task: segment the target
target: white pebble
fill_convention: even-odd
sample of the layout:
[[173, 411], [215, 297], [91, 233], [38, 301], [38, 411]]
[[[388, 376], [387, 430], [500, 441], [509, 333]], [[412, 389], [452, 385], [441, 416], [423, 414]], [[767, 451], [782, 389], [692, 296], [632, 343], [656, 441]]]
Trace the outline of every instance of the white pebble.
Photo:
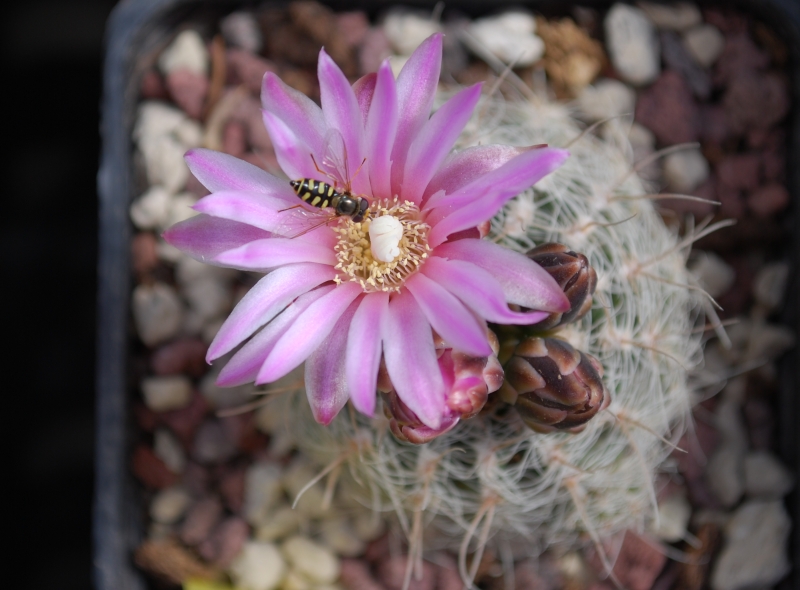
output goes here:
[[293, 570], [290, 570], [285, 577], [281, 585], [281, 590], [317, 590], [317, 586], [298, 572]]
[[231, 293], [228, 283], [213, 277], [206, 278], [193, 281], [183, 286], [183, 294], [189, 305], [190, 310], [198, 315], [205, 322], [219, 317], [227, 313], [231, 307]]
[[655, 80], [660, 71], [660, 54], [658, 42], [652, 25], [642, 11], [634, 7], [618, 3], [611, 8], [605, 19], [606, 45], [612, 63], [623, 79], [634, 85], [645, 85]]
[[192, 499], [189, 493], [183, 488], [179, 486], [175, 486], [159, 491], [154, 497], [150, 505], [150, 515], [156, 522], [164, 524], [173, 524], [179, 520], [185, 513]]
[[627, 85], [619, 81], [605, 78], [583, 89], [577, 100], [577, 105], [583, 117], [589, 121], [598, 121], [627, 114], [629, 119], [633, 117], [636, 97], [635, 91]]
[[791, 525], [791, 520], [780, 500], [766, 502], [762, 501], [751, 501], [744, 504], [737, 510], [725, 529], [725, 544], [715, 561], [711, 577], [711, 586], [713, 590], [741, 590], [747, 588], [765, 588], [770, 587], [786, 575], [791, 567], [787, 559], [787, 543]]
[[183, 288], [194, 281], [200, 280], [204, 280], [209, 278], [229, 280], [236, 276], [236, 271], [231, 269], [206, 264], [188, 256], [184, 256], [180, 260], [176, 261], [176, 280]]
[[262, 524], [258, 525], [255, 530], [254, 536], [257, 540], [266, 541], [277, 541], [295, 533], [300, 527], [302, 521], [301, 515], [287, 504], [277, 508], [272, 508], [269, 512], [268, 518], [263, 519]]
[[190, 403], [192, 387], [191, 382], [187, 377], [180, 375], [173, 375], [169, 376], [153, 376], [144, 378], [141, 383], [141, 388], [146, 406], [157, 413], [182, 408]]
[[251, 385], [246, 385], [235, 387], [221, 387], [217, 385], [215, 381], [219, 374], [221, 367], [217, 366], [202, 378], [199, 387], [201, 393], [204, 397], [214, 409], [224, 409], [243, 405], [256, 399], [253, 394], [253, 389]]
[[190, 218], [198, 214], [192, 207], [197, 202], [197, 198], [191, 193], [187, 192], [183, 192], [172, 196], [169, 202], [169, 207], [167, 220], [165, 228]]
[[791, 473], [774, 454], [766, 451], [754, 451], [747, 454], [744, 459], [745, 494], [750, 497], [766, 499], [778, 499], [789, 493], [794, 486], [794, 479]]
[[735, 278], [735, 270], [720, 257], [712, 252], [698, 252], [697, 255], [690, 265], [690, 270], [697, 280], [699, 284], [710, 296], [715, 298], [726, 293], [730, 289], [734, 282]]
[[188, 118], [183, 111], [159, 101], [144, 101], [138, 108], [136, 121], [132, 135], [137, 142], [145, 138], [150, 138], [175, 132]]
[[243, 11], [238, 11], [232, 13], [221, 20], [220, 25], [220, 29], [225, 40], [229, 43], [253, 53], [259, 53], [262, 47], [262, 38], [260, 29], [255, 17], [251, 12]]
[[392, 10], [387, 14], [383, 23], [383, 29], [391, 45], [400, 55], [410, 56], [418, 46], [426, 39], [440, 30], [439, 23], [435, 22], [426, 14], [399, 8]]
[[778, 262], [765, 265], [759, 271], [754, 281], [753, 292], [757, 301], [769, 311], [779, 308], [783, 300], [789, 273], [789, 265], [785, 262]]
[[138, 229], [147, 230], [153, 229], [160, 230], [166, 228], [170, 217], [172, 200], [170, 192], [162, 186], [154, 185], [132, 203], [129, 210], [130, 216], [134, 224]]
[[275, 590], [279, 585], [286, 574], [286, 564], [280, 552], [274, 544], [254, 541], [248, 541], [234, 560], [229, 569], [230, 574], [237, 587], [242, 590]]
[[706, 467], [706, 477], [710, 487], [723, 506], [729, 508], [735, 505], [744, 494], [744, 479], [743, 466], [744, 450], [740, 446], [728, 445], [722, 445], [716, 449], [710, 458]]
[[175, 39], [162, 53], [158, 61], [159, 68], [165, 75], [179, 69], [186, 69], [196, 74], [205, 75], [207, 71], [209, 62], [209, 54], [205, 43], [199, 34], [193, 30], [186, 30], [178, 34]]
[[346, 557], [355, 557], [360, 555], [364, 552], [366, 545], [356, 534], [347, 519], [340, 517], [323, 520], [320, 524], [321, 539], [323, 543], [339, 556]]
[[370, 224], [369, 231], [371, 250], [373, 257], [378, 260], [384, 262], [393, 262], [400, 254], [399, 244], [403, 236], [403, 227], [400, 221], [395, 217], [391, 215], [385, 215], [372, 220]]
[[300, 535], [291, 538], [284, 542], [281, 548], [284, 556], [292, 568], [304, 577], [317, 584], [333, 583], [337, 580], [340, 570], [340, 562], [330, 550]]
[[175, 128], [174, 133], [176, 137], [183, 145], [187, 150], [201, 146], [203, 139], [203, 131], [202, 127], [197, 121], [187, 118], [186, 118]]
[[774, 325], [758, 321], [751, 323], [750, 337], [747, 342], [747, 347], [742, 358], [744, 362], [750, 361], [775, 360], [795, 344], [795, 336], [791, 329], [782, 325]]
[[151, 285], [141, 284], [134, 289], [132, 300], [132, 309], [138, 334], [143, 342], [148, 346], [153, 346], [169, 339], [176, 335], [181, 325], [182, 320], [183, 308], [180, 298], [172, 288], [162, 283], [155, 283]]
[[[294, 461], [284, 473], [283, 478], [283, 484], [292, 504], [296, 501], [295, 508], [304, 516], [308, 518], [316, 518], [324, 516], [330, 509], [324, 505], [324, 493], [320, 483], [318, 482], [304, 490], [307, 484], [316, 477], [319, 471], [301, 459]], [[302, 490], [302, 495], [297, 498]]]
[[540, 59], [544, 55], [545, 47], [543, 40], [534, 34], [535, 30], [535, 19], [532, 14], [525, 11], [515, 10], [497, 16], [484, 18], [475, 20], [468, 29], [469, 33], [487, 50], [505, 63], [512, 63], [516, 66], [523, 67], [531, 65]]
[[717, 28], [711, 25], [702, 25], [688, 31], [684, 34], [683, 41], [685, 47], [698, 64], [704, 67], [709, 67], [714, 64], [722, 52], [725, 42], [724, 36]]
[[386, 528], [386, 524], [379, 512], [368, 510], [360, 510], [353, 519], [353, 529], [356, 535], [364, 542], [370, 542], [376, 539], [382, 535]]
[[181, 444], [172, 432], [165, 428], [160, 428], [155, 431], [153, 448], [155, 455], [160, 458], [173, 473], [180, 474], [184, 471], [186, 464], [186, 454]]
[[659, 513], [659, 526], [655, 533], [659, 538], [669, 543], [678, 541], [684, 538], [692, 511], [691, 506], [683, 493], [678, 493], [672, 495], [664, 501], [659, 503], [658, 507]]
[[161, 135], [144, 137], [139, 141], [139, 150], [143, 156], [147, 178], [150, 184], [162, 184], [170, 193], [176, 193], [184, 188], [189, 177], [189, 170], [184, 160], [186, 149], [173, 135]]
[[667, 5], [658, 3], [648, 2], [639, 2], [638, 5], [654, 25], [660, 29], [678, 31], [684, 31], [698, 25], [702, 22], [702, 16], [698, 7], [694, 4], [682, 2]]
[[678, 193], [689, 193], [706, 180], [709, 175], [709, 164], [699, 149], [686, 149], [668, 154], [664, 159], [663, 170], [664, 178], [669, 189]]
[[245, 478], [244, 504], [242, 513], [245, 519], [252, 525], [258, 525], [268, 522], [271, 517], [271, 509], [280, 501], [282, 493], [281, 470], [276, 464], [264, 462], [253, 463], [248, 469]]

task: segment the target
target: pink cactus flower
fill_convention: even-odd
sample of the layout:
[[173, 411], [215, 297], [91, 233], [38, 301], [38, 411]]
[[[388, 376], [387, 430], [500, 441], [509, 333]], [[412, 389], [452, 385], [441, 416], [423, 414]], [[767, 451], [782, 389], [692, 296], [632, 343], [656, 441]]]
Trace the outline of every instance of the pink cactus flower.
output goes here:
[[[388, 63], [351, 85], [323, 49], [318, 62], [321, 107], [268, 72], [262, 90], [263, 117], [281, 167], [289, 179], [315, 179], [369, 203], [364, 220], [348, 215], [322, 217], [320, 226], [297, 231], [307, 220], [329, 214], [302, 201], [289, 182], [226, 154], [198, 148], [185, 156], [192, 173], [212, 192], [194, 205], [199, 214], [166, 230], [164, 239], [198, 260], [222, 266], [267, 273], [236, 306], [208, 348], [209, 363], [238, 348], [217, 378], [220, 386], [273, 382], [305, 362], [305, 387], [316, 421], [328, 425], [349, 399], [362, 414], [374, 415], [378, 372], [382, 358], [398, 398], [426, 427], [438, 429], [448, 414], [446, 403], [447, 384], [437, 360], [434, 332], [452, 349], [481, 358], [491, 354], [486, 323], [531, 324], [570, 308], [567, 298], [549, 274], [527, 257], [481, 239], [477, 227], [488, 220], [509, 199], [557, 168], [568, 155], [564, 150], [487, 145], [450, 153], [479, 100], [480, 84], [462, 90], [431, 115], [441, 64], [441, 34], [428, 38], [408, 60], [396, 80]], [[509, 303], [534, 311], [511, 311]]]

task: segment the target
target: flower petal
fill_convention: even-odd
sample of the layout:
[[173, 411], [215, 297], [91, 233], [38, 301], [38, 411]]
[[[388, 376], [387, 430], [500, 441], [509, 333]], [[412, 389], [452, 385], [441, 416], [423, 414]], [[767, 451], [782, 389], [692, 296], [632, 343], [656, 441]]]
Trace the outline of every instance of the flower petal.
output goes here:
[[412, 295], [404, 290], [392, 297], [382, 323], [381, 328], [385, 360], [390, 379], [398, 395], [408, 407], [425, 425], [435, 429], [440, 426], [445, 408], [445, 392], [441, 374], [437, 363], [431, 327]]
[[398, 108], [396, 83], [389, 63], [387, 59], [382, 64], [378, 72], [365, 130], [366, 153], [369, 157], [369, 172], [373, 198], [391, 198], [391, 154], [397, 130], [398, 118]]
[[309, 305], [333, 289], [335, 285], [328, 285], [313, 290], [300, 296], [270, 322], [241, 348], [233, 356], [222, 369], [216, 380], [216, 384], [223, 387], [231, 387], [253, 382], [269, 353], [286, 330]]
[[200, 214], [178, 223], [169, 228], [162, 234], [164, 239], [173, 246], [199, 261], [214, 265], [222, 265], [224, 263], [212, 260], [220, 253], [237, 248], [253, 241], [269, 238], [270, 233], [245, 223]]
[[319, 53], [318, 72], [322, 110], [329, 128], [336, 129], [340, 132], [344, 141], [346, 152], [344, 160], [347, 166], [345, 181], [350, 179], [352, 191], [357, 194], [365, 194], [369, 192], [369, 174], [355, 174], [363, 159], [362, 137], [363, 133], [363, 118], [353, 90], [344, 74], [323, 49]]
[[433, 256], [466, 261], [484, 269], [500, 284], [507, 302], [519, 305], [531, 309], [550, 312], [564, 312], [570, 308], [569, 300], [553, 278], [542, 268], [524, 255], [485, 240], [465, 239], [439, 245], [433, 252]]
[[423, 209], [427, 209], [427, 201], [431, 196], [440, 191], [450, 194], [480, 177], [498, 168], [510, 160], [526, 152], [530, 148], [524, 148], [501, 145], [487, 145], [470, 147], [451, 155], [439, 169], [429, 183], [425, 191], [423, 199], [424, 205]]
[[188, 151], [184, 157], [189, 168], [196, 178], [211, 192], [228, 191], [246, 191], [267, 194], [279, 198], [291, 199], [293, 192], [286, 182], [249, 163], [224, 153], [202, 148], [197, 148]]
[[403, 199], [419, 204], [428, 184], [453, 146], [471, 116], [480, 96], [482, 84], [476, 84], [459, 92], [438, 109], [423, 127], [410, 146], [403, 176]]
[[373, 416], [376, 402], [377, 377], [381, 356], [381, 332], [380, 328], [383, 316], [387, 313], [389, 299], [388, 294], [379, 292], [366, 295], [360, 303], [351, 323], [347, 341], [346, 376], [351, 399], [356, 409], [365, 415]]
[[537, 311], [522, 313], [513, 311], [508, 308], [503, 290], [497, 280], [488, 272], [469, 262], [457, 260], [447, 260], [432, 255], [426, 262], [420, 271], [458, 298], [479, 316], [490, 322], [506, 325], [525, 325], [539, 322], [548, 316], [549, 312]]
[[353, 90], [362, 115], [362, 122], [366, 128], [367, 119], [377, 81], [377, 73], [373, 72], [365, 75], [358, 79], [353, 85]]
[[324, 245], [291, 239], [274, 237], [266, 239], [256, 240], [239, 247], [221, 253], [214, 260], [219, 264], [243, 270], [265, 270], [289, 264], [301, 262], [310, 262], [328, 265], [332, 266], [336, 264], [336, 257], [332, 249]]
[[397, 78], [398, 109], [399, 117], [397, 134], [392, 152], [392, 194], [402, 194], [401, 189], [406, 158], [409, 148], [419, 131], [430, 116], [441, 68], [442, 50], [442, 33], [436, 33], [424, 41], [414, 52], [403, 67]]
[[341, 316], [327, 337], [307, 359], [305, 367], [305, 384], [307, 396], [315, 421], [327, 426], [346, 403], [350, 396], [346, 376], [345, 364], [346, 360], [348, 337], [353, 316], [358, 306], [359, 301], [353, 301]]
[[279, 166], [290, 179], [299, 179], [317, 176], [311, 156], [311, 149], [302, 142], [281, 119], [271, 112], [263, 110], [262, 117], [266, 128], [270, 136]]
[[206, 358], [209, 362], [229, 352], [275, 316], [298, 296], [333, 278], [336, 273], [331, 266], [312, 263], [300, 263], [279, 268], [260, 279], [241, 300], [223, 324], [210, 346]]
[[310, 149], [312, 153], [321, 153], [323, 146], [325, 133], [328, 127], [321, 109], [307, 96], [283, 83], [273, 72], [267, 72], [264, 77], [261, 96], [263, 108], [272, 113], [282, 120], [301, 142]]
[[568, 155], [567, 150], [560, 150], [543, 148], [520, 155], [499, 168], [448, 196], [438, 199], [438, 203], [430, 205], [437, 208], [428, 218], [428, 222], [433, 226], [429, 238], [429, 243], [433, 248], [445, 241], [450, 234], [473, 227], [491, 218], [504, 205], [506, 201], [529, 187], [561, 165]]
[[352, 281], [338, 286], [332, 291], [310, 305], [284, 334], [267, 357], [256, 379], [257, 384], [274, 381], [282, 377], [301, 364], [320, 344], [328, 335], [347, 307], [362, 291], [360, 286]]
[[453, 295], [426, 275], [421, 273], [416, 273], [405, 282], [405, 286], [411, 293], [433, 329], [445, 340], [449, 347], [474, 356], [489, 356], [492, 351], [487, 339], [487, 328], [484, 322], [478, 319]]
[[[213, 193], [199, 200], [192, 208], [197, 211], [211, 216], [247, 224], [264, 230], [273, 232], [279, 228], [282, 222], [279, 210], [288, 206], [285, 201], [268, 196], [262, 193], [237, 191], [224, 191]], [[294, 202], [298, 202], [296, 196]]]

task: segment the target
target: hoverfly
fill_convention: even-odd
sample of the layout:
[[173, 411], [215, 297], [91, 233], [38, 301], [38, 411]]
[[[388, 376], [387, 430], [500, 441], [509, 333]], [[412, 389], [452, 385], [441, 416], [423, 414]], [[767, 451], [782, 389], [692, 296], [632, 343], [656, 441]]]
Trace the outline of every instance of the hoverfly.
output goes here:
[[354, 222], [361, 222], [369, 216], [369, 201], [362, 196], [352, 194], [351, 187], [352, 180], [360, 171], [366, 161], [365, 157], [351, 178], [349, 172], [346, 147], [341, 134], [337, 129], [331, 129], [326, 136], [324, 151], [320, 167], [312, 153], [310, 155], [316, 170], [319, 174], [328, 178], [330, 182], [309, 178], [291, 180], [290, 184], [297, 195], [305, 204], [315, 207], [316, 211], [311, 211], [299, 204], [279, 211], [282, 212], [293, 211], [292, 219], [288, 218], [282, 226], [288, 230], [301, 230], [290, 237], [295, 238], [303, 235], [342, 216], [350, 217]]

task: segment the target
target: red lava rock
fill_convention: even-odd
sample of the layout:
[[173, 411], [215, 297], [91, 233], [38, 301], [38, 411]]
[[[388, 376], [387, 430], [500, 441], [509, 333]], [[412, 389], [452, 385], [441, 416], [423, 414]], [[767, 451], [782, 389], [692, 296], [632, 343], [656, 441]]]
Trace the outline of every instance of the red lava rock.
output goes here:
[[722, 143], [731, 136], [731, 131], [725, 110], [721, 106], [715, 105], [701, 105], [699, 120], [701, 125], [699, 133], [702, 140], [718, 143]]
[[194, 195], [199, 198], [201, 198], [211, 193], [204, 185], [203, 186], [200, 182], [194, 175], [190, 173], [187, 180], [186, 186], [186, 190]]
[[204, 496], [209, 492], [211, 481], [211, 476], [207, 468], [193, 461], [188, 461], [182, 475], [182, 484], [193, 496]]
[[[734, 317], [743, 314], [748, 307], [751, 300], [752, 286], [755, 276], [756, 271], [749, 262], [746, 257], [739, 256], [725, 258], [726, 262], [733, 267], [735, 274], [734, 284], [727, 292], [717, 298], [717, 302], [722, 308], [721, 316], [725, 318]], [[744, 223], [739, 223], [735, 228], [740, 230], [744, 227]], [[758, 222], [760, 226], [764, 222]], [[767, 231], [773, 231], [768, 228]]]
[[360, 73], [365, 74], [378, 71], [382, 62], [392, 54], [392, 52], [388, 38], [381, 27], [372, 28], [365, 34], [359, 53], [359, 67]]
[[140, 98], [147, 100], [166, 100], [168, 97], [167, 89], [163, 78], [159, 72], [153, 69], [144, 73], [140, 85]]
[[777, 183], [771, 183], [756, 190], [747, 197], [747, 204], [750, 210], [754, 212], [759, 218], [765, 218], [775, 214], [785, 209], [789, 205], [790, 196], [784, 185]]
[[[378, 565], [378, 580], [385, 585], [388, 590], [402, 590], [404, 577], [408, 563], [408, 557], [404, 555], [387, 558]], [[436, 584], [436, 568], [430, 563], [423, 560], [422, 567], [422, 579], [416, 579], [413, 575], [407, 590], [435, 590]]]
[[236, 433], [225, 427], [221, 421], [216, 419], [210, 419], [203, 422], [198, 428], [191, 447], [191, 454], [194, 459], [204, 464], [213, 464], [222, 463], [234, 457], [237, 453], [236, 440]]
[[703, 475], [706, 461], [718, 443], [718, 434], [715, 428], [707, 423], [700, 420], [694, 420], [694, 430], [684, 433], [677, 446], [687, 452], [682, 452], [677, 450], [672, 453], [672, 457], [676, 460], [679, 471], [687, 481], [698, 479]]
[[336, 15], [337, 27], [339, 35], [347, 46], [353, 48], [357, 47], [364, 39], [369, 29], [369, 21], [367, 15], [362, 11], [354, 11], [350, 12], [340, 13]]
[[195, 546], [205, 541], [222, 517], [223, 509], [222, 505], [216, 497], [210, 496], [200, 500], [191, 506], [181, 526], [179, 534], [180, 538], [188, 545]]
[[319, 98], [319, 88], [317, 78], [309, 71], [302, 69], [286, 68], [281, 71], [281, 79], [289, 86], [312, 98]]
[[156, 413], [149, 409], [146, 405], [137, 403], [134, 406], [133, 410], [136, 422], [139, 427], [146, 432], [153, 432], [160, 423], [160, 417]]
[[[651, 590], [654, 581], [665, 565], [667, 558], [659, 548], [659, 541], [652, 539], [646, 539], [633, 531], [627, 530], [623, 542], [612, 571], [623, 587], [629, 590]], [[589, 561], [598, 572], [603, 572], [602, 566], [596, 552], [593, 552]]]
[[201, 117], [207, 93], [208, 93], [209, 82], [206, 76], [181, 68], [170, 72], [166, 79], [166, 84], [170, 95], [176, 104], [191, 117], [198, 119]]
[[735, 132], [743, 133], [752, 129], [765, 129], [780, 121], [788, 112], [790, 105], [789, 91], [786, 79], [781, 75], [770, 72], [741, 72], [731, 80], [723, 97], [722, 102], [732, 128]]
[[192, 377], [200, 377], [209, 369], [205, 361], [205, 356], [208, 346], [201, 340], [193, 338], [183, 338], [161, 346], [152, 356], [150, 360], [151, 367], [156, 375], [169, 375], [186, 374]]
[[687, 495], [691, 505], [695, 508], [714, 510], [718, 510], [722, 507], [719, 500], [711, 489], [705, 478], [700, 478], [686, 482]]
[[743, 219], [746, 208], [746, 204], [741, 192], [722, 183], [717, 183], [716, 198], [721, 204], [719, 208], [719, 214], [724, 218]]
[[786, 165], [786, 159], [783, 150], [767, 149], [762, 152], [762, 168], [764, 177], [766, 181], [782, 181], [785, 179]]
[[726, 37], [723, 50], [715, 66], [714, 73], [714, 79], [717, 84], [725, 83], [744, 72], [764, 69], [769, 63], [770, 59], [768, 53], [757, 46], [745, 32]]
[[240, 158], [245, 152], [247, 148], [247, 129], [240, 121], [230, 120], [224, 126], [222, 134], [222, 151], [235, 157]]
[[157, 250], [157, 238], [151, 232], [142, 232], [136, 234], [133, 238], [131, 245], [132, 266], [137, 275], [145, 275], [151, 272], [158, 265], [159, 261]]
[[339, 582], [348, 590], [385, 590], [385, 587], [378, 583], [371, 574], [366, 563], [359, 559], [342, 559]]
[[548, 590], [558, 590], [565, 587], [565, 583], [562, 577], [552, 562], [533, 559], [529, 559], [516, 565], [514, 572], [515, 587], [521, 589], [526, 588]]
[[220, 492], [227, 506], [232, 512], [237, 514], [241, 511], [244, 500], [245, 481], [246, 469], [242, 466], [225, 469], [220, 479], [219, 486]]
[[264, 124], [260, 101], [256, 97], [249, 96], [239, 101], [231, 114], [231, 119], [237, 121], [242, 124], [246, 132], [246, 141], [257, 151], [264, 151], [272, 149], [272, 143]]
[[244, 418], [238, 440], [238, 447], [241, 452], [249, 454], [253, 454], [266, 447], [269, 439], [265, 434], [258, 430], [256, 423], [254, 413], [243, 415]]
[[[717, 206], [709, 202], [708, 203], [683, 199], [671, 198], [666, 198], [658, 200], [658, 208], [668, 210], [680, 215], [691, 214], [697, 218], [701, 218], [713, 213]], [[700, 197], [712, 201], [716, 201], [715, 179], [710, 177], [695, 189], [691, 191], [691, 195]]]
[[761, 161], [759, 154], [755, 153], [750, 153], [746, 154], [738, 154], [726, 156], [717, 166], [716, 171], [719, 182], [730, 188], [740, 190], [752, 190], [759, 186], [759, 177]]
[[248, 152], [243, 155], [241, 159], [258, 167], [269, 172], [274, 173], [281, 170], [274, 152], [274, 150], [270, 149], [269, 150], [256, 152]]
[[772, 406], [764, 399], [750, 397], [745, 403], [743, 407], [743, 412], [749, 435], [751, 445], [754, 450], [771, 450], [774, 439], [775, 426], [776, 420]]
[[154, 489], [161, 489], [169, 487], [173, 485], [177, 482], [178, 478], [154, 452], [148, 445], [139, 445], [135, 450], [132, 457], [132, 470], [134, 474], [147, 488]]
[[692, 90], [695, 96], [703, 100], [709, 97], [712, 89], [710, 76], [706, 70], [698, 64], [688, 51], [678, 35], [670, 31], [664, 31], [660, 33], [661, 47], [661, 55], [667, 67], [680, 73]]
[[372, 563], [376, 563], [381, 561], [388, 556], [390, 552], [388, 535], [384, 535], [369, 543], [364, 553], [364, 558]]
[[694, 141], [698, 138], [698, 109], [688, 85], [681, 75], [668, 69], [648, 88], [641, 93], [637, 101], [635, 119], [652, 131], [661, 144], [670, 145]]
[[197, 429], [210, 409], [208, 403], [200, 392], [194, 391], [190, 403], [184, 408], [161, 413], [161, 418], [163, 422], [172, 429], [175, 434], [185, 447], [189, 447], [192, 440]]
[[748, 20], [740, 13], [718, 8], [708, 9], [703, 11], [704, 20], [709, 24], [719, 28], [722, 33], [729, 34], [742, 33], [748, 30]]
[[236, 48], [229, 48], [226, 53], [226, 59], [229, 84], [244, 84], [254, 95], [259, 95], [261, 91], [261, 86], [264, 75], [267, 71], [277, 72], [277, 66], [273, 63], [263, 58], [248, 51]]
[[222, 568], [226, 568], [241, 550], [249, 535], [249, 527], [245, 520], [238, 517], [229, 517], [224, 520], [216, 527], [208, 538], [200, 545], [198, 549], [201, 556]]

